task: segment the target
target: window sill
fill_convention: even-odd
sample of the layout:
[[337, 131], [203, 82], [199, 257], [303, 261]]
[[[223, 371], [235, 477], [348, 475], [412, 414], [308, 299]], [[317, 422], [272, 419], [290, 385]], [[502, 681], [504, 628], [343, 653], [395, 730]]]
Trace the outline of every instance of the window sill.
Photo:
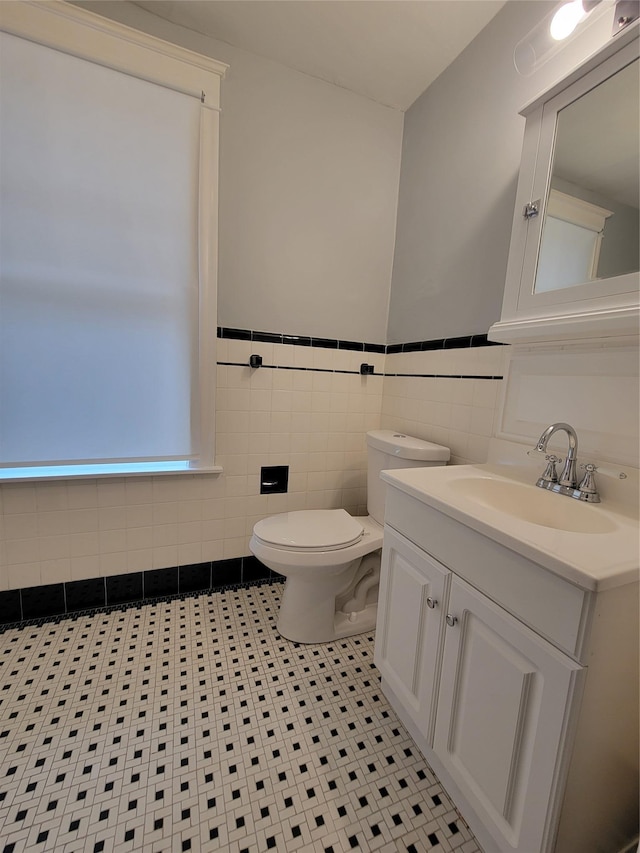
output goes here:
[[131, 463], [127, 464], [50, 466], [27, 468], [12, 468], [0, 469], [0, 485], [8, 483], [75, 479], [94, 479], [151, 476], [210, 474], [219, 474], [223, 472], [223, 467], [215, 465], [204, 467], [190, 467], [188, 463], [165, 463]]

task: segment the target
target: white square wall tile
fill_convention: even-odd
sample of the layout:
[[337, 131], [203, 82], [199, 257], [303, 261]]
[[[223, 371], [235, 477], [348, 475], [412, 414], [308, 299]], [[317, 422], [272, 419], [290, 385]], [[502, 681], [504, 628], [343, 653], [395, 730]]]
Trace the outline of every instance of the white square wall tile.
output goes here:
[[153, 553], [153, 567], [156, 568], [170, 567], [178, 565], [178, 549], [177, 544], [167, 545], [156, 545], [154, 542]]
[[69, 533], [69, 516], [67, 511], [53, 511], [49, 512], [42, 512], [38, 514], [38, 532], [41, 536], [56, 535], [61, 535]]
[[126, 528], [126, 510], [125, 506], [107, 506], [101, 507], [98, 511], [98, 528], [101, 532], [106, 531], [122, 529]]
[[40, 544], [40, 552], [43, 556], [43, 559], [58, 559], [70, 556], [70, 543], [68, 535], [55, 535], [53, 536], [42, 536], [39, 538]]
[[476, 435], [489, 437], [493, 434], [494, 418], [494, 410], [487, 408], [480, 408], [474, 407], [472, 411], [470, 428], [469, 431]]
[[69, 481], [67, 484], [67, 490], [68, 508], [71, 510], [93, 508], [98, 506], [97, 480], [84, 480], [82, 481]]
[[218, 353], [218, 359], [235, 363], [239, 363], [248, 365], [249, 360], [253, 347], [257, 347], [257, 343], [248, 341], [229, 339], [224, 339], [226, 346], [226, 358], [222, 359]]
[[330, 370], [345, 369], [343, 362], [343, 353], [335, 349], [319, 347], [312, 348], [313, 360], [313, 367], [317, 369]]
[[70, 560], [71, 572], [71, 580], [81, 580], [93, 578], [100, 576], [100, 559], [97, 553], [77, 557], [71, 556]]
[[224, 393], [226, 405], [223, 407], [231, 411], [240, 411], [245, 412], [250, 410], [250, 402], [252, 393], [249, 388], [238, 388], [232, 387], [227, 389]]
[[127, 505], [150, 504], [153, 499], [153, 479], [150, 477], [132, 477], [125, 480], [125, 500]]
[[177, 501], [169, 501], [165, 502], [152, 504], [152, 522], [154, 526], [160, 526], [168, 524], [175, 524], [178, 520], [178, 507], [179, 505]]
[[[127, 551], [127, 531], [124, 527], [120, 529], [108, 530], [101, 531], [98, 535], [99, 539], [99, 553], [104, 554]], [[74, 537], [72, 535], [72, 550]], [[92, 536], [94, 534], [87, 534]]]
[[98, 512], [97, 508], [91, 508], [87, 509], [79, 509], [69, 510], [67, 514], [67, 525], [69, 533], [84, 533], [98, 530]]
[[35, 486], [31, 484], [11, 484], [2, 486], [2, 501], [3, 513], [7, 515], [18, 513], [27, 513], [37, 511], [36, 492]]
[[188, 565], [198, 563], [204, 559], [203, 554], [203, 544], [201, 540], [197, 542], [180, 543], [178, 547], [177, 561], [179, 565]]
[[67, 484], [63, 482], [50, 482], [48, 483], [39, 483], [35, 486], [37, 507], [39, 511], [58, 510], [64, 510], [68, 508]]
[[499, 382], [499, 380], [475, 380], [474, 384], [473, 399], [473, 405], [478, 407], [494, 409], [496, 405]]
[[6, 571], [9, 589], [18, 589], [39, 586], [42, 582], [39, 560], [35, 562], [25, 562], [18, 564], [12, 564], [9, 562]]
[[120, 507], [124, 505], [126, 501], [125, 484], [124, 479], [120, 480], [116, 479], [108, 479], [103, 480], [99, 480], [97, 485], [98, 503], [98, 507]]
[[16, 564], [29, 564], [39, 562], [41, 556], [39, 543], [38, 539], [27, 538], [23, 539], [8, 540], [6, 543], [6, 558], [9, 565]]
[[[273, 370], [266, 368], [268, 369], [253, 369], [250, 379], [250, 386], [251, 390], [272, 390], [273, 386]], [[265, 360], [265, 363], [270, 363], [270, 361]]]
[[144, 549], [151, 549], [153, 545], [153, 528], [149, 526], [147, 527], [138, 527], [128, 528], [126, 532], [126, 545], [127, 551], [138, 551]]
[[106, 577], [127, 573], [128, 569], [127, 553], [124, 551], [109, 553], [103, 553], [99, 555], [100, 571], [100, 577]]
[[157, 525], [153, 527], [153, 548], [163, 548], [167, 546], [177, 546], [178, 542], [178, 527], [177, 523], [172, 524]]
[[72, 580], [70, 558], [66, 557], [64, 558], [41, 560], [40, 569], [41, 582], [44, 584], [50, 584], [66, 582]]
[[38, 515], [35, 513], [17, 513], [7, 516], [4, 526], [4, 534], [8, 540], [12, 540], [33, 537], [37, 532], [37, 528]]
[[293, 391], [293, 371], [289, 370], [275, 370], [273, 372], [272, 385], [274, 392], [281, 391]]
[[153, 506], [150, 504], [137, 504], [127, 506], [125, 510], [125, 524], [127, 528], [145, 527], [153, 524]]
[[153, 561], [153, 552], [152, 548], [146, 548], [138, 550], [128, 549], [126, 556], [126, 569], [128, 573], [149, 570], [154, 568]]
[[462, 432], [469, 432], [472, 418], [472, 406], [451, 404], [450, 425], [451, 429]]

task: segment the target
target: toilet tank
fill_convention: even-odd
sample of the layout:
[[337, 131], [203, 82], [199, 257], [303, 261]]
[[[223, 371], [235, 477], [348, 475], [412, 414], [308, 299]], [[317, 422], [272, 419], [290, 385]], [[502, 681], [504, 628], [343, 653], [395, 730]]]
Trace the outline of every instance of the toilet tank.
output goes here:
[[369, 515], [380, 524], [384, 523], [385, 484], [380, 477], [380, 472], [384, 470], [417, 467], [425, 467], [445, 465], [451, 456], [449, 448], [390, 430], [375, 430], [367, 433], [368, 465], [367, 494], [367, 510]]

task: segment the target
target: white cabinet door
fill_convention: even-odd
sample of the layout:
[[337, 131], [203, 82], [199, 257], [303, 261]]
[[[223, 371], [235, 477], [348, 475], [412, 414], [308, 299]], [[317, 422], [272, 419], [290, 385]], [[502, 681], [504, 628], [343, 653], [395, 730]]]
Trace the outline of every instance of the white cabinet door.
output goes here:
[[384, 679], [395, 693], [422, 735], [431, 744], [446, 601], [451, 573], [435, 560], [390, 528], [386, 527], [384, 536], [375, 651], [375, 661]]
[[450, 593], [433, 749], [454, 781], [496, 841], [496, 850], [532, 853], [547, 849], [552, 837], [553, 795], [557, 784], [571, 699], [583, 672], [581, 667], [463, 581], [454, 577]]

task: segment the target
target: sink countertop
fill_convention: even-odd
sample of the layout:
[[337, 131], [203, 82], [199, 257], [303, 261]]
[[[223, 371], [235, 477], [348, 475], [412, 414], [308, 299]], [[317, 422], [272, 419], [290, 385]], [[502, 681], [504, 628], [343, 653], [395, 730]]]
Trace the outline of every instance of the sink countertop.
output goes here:
[[[640, 530], [637, 519], [607, 508], [606, 504], [585, 504], [568, 497], [536, 488], [530, 467], [485, 464], [391, 470], [382, 472], [381, 477], [387, 483], [584, 589], [597, 591], [639, 581], [640, 572]], [[607, 532], [573, 532], [531, 522], [479, 502], [463, 493], [455, 484], [470, 478], [479, 480], [486, 478], [529, 486], [542, 496], [534, 499], [564, 502], [569, 501], [579, 510], [597, 514], [614, 529]]]

